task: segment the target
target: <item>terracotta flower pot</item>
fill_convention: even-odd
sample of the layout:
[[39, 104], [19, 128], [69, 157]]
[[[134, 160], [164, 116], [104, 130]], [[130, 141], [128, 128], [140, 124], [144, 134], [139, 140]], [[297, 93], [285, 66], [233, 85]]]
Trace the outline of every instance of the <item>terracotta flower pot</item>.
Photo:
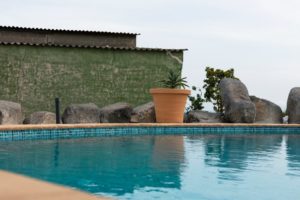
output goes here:
[[154, 89], [150, 89], [150, 92], [153, 98], [153, 99], [155, 106], [156, 121], [159, 123], [181, 123], [183, 122], [185, 106], [188, 95], [190, 95], [191, 91], [190, 90], [180, 89], [157, 88], [152, 88]]

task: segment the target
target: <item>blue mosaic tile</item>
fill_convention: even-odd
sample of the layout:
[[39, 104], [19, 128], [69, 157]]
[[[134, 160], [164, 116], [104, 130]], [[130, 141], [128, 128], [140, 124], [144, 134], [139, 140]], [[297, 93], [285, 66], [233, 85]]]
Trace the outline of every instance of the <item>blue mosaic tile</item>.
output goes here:
[[300, 127], [233, 127], [188, 127], [190, 126], [185, 127], [179, 126], [181, 127], [168, 127], [122, 127], [92, 128], [88, 128], [54, 129], [30, 130], [18, 130], [0, 131], [0, 141], [30, 140], [43, 139], [55, 139], [92, 137], [111, 136], [123, 136], [130, 135], [128, 136], [141, 135], [182, 135], [205, 134], [300, 134]]

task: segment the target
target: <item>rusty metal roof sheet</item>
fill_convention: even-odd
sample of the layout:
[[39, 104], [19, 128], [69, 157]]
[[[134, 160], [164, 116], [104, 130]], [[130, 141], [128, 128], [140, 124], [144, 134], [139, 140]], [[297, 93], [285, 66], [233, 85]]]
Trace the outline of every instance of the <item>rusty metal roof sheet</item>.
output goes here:
[[120, 47], [102, 46], [84, 45], [76, 45], [58, 44], [54, 44], [50, 43], [44, 44], [26, 43], [20, 42], [4, 42], [0, 41], [0, 45], [13, 45], [22, 46], [20, 45], [27, 46], [32, 46], [51, 47], [58, 47], [77, 48], [89, 48], [100, 49], [119, 50], [140, 51], [162, 51], [179, 52], [189, 50], [187, 49], [172, 49], [156, 48], [133, 47]]
[[81, 30], [75, 30], [61, 29], [57, 29], [39, 28], [27, 27], [9, 26], [1, 26], [0, 24], [0, 29], [5, 29], [18, 30], [27, 31], [40, 31], [55, 32], [59, 32], [76, 33], [85, 33], [90, 34], [88, 33], [95, 34], [111, 34], [128, 35], [140, 35], [139, 33], [135, 33], [121, 32], [117, 32], [103, 31], [99, 31]]

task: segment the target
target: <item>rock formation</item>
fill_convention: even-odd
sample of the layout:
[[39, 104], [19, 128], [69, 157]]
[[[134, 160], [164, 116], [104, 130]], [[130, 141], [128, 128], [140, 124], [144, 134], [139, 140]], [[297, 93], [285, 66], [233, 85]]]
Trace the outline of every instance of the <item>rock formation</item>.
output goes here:
[[24, 123], [25, 124], [55, 124], [56, 122], [56, 117], [55, 113], [44, 111], [38, 111], [40, 112], [35, 112], [30, 115], [30, 116], [25, 118]]
[[131, 122], [136, 123], [155, 123], [156, 121], [155, 116], [155, 112], [154, 103], [152, 102], [151, 102], [135, 107], [132, 112], [131, 118]]
[[246, 87], [240, 80], [229, 78], [225, 78], [220, 81], [220, 82], [219, 86], [221, 98], [225, 108], [225, 120], [232, 123], [253, 123], [255, 120], [256, 111], [255, 106], [251, 101]]
[[272, 123], [274, 124], [283, 123], [283, 114], [281, 108], [277, 105], [267, 100], [258, 98], [254, 96], [250, 96], [251, 101], [255, 104], [256, 110], [255, 124], [256, 123]]
[[293, 124], [291, 123], [300, 124], [300, 87], [294, 87], [296, 88], [292, 88], [289, 94], [287, 103], [287, 107], [288, 123]]
[[186, 118], [186, 122], [189, 123], [220, 123], [224, 122], [222, 120], [221, 114], [217, 113], [214, 113], [205, 111], [195, 110], [196, 111], [191, 111], [187, 114]]
[[72, 104], [67, 107], [64, 112], [62, 118], [63, 123], [69, 124], [84, 123], [98, 123], [100, 122], [99, 115], [99, 109], [96, 105], [92, 103], [87, 103], [89, 104]]
[[0, 124], [6, 125], [13, 124], [21, 124], [23, 120], [21, 105], [17, 103], [13, 102], [0, 100]]
[[103, 123], [129, 123], [131, 119], [132, 108], [129, 104], [121, 102], [119, 103], [118, 103], [106, 106], [100, 109], [100, 122]]

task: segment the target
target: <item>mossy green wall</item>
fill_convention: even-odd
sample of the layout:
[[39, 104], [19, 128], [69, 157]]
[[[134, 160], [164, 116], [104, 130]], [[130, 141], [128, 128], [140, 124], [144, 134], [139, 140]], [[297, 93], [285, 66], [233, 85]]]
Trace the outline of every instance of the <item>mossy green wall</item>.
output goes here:
[[109, 104], [122, 101], [127, 102], [135, 106], [147, 102], [151, 100], [148, 90], [152, 87], [159, 86], [157, 81], [165, 77], [169, 69], [181, 70], [183, 57], [183, 52], [174, 52], [118, 50], [77, 48], [24, 46], [0, 45], [0, 100], [8, 100], [22, 103], [23, 111], [27, 114], [31, 112], [44, 110], [49, 111], [54, 111], [54, 97], [61, 97], [62, 109], [67, 105], [71, 103], [85, 103], [92, 102], [96, 104], [100, 107]]

